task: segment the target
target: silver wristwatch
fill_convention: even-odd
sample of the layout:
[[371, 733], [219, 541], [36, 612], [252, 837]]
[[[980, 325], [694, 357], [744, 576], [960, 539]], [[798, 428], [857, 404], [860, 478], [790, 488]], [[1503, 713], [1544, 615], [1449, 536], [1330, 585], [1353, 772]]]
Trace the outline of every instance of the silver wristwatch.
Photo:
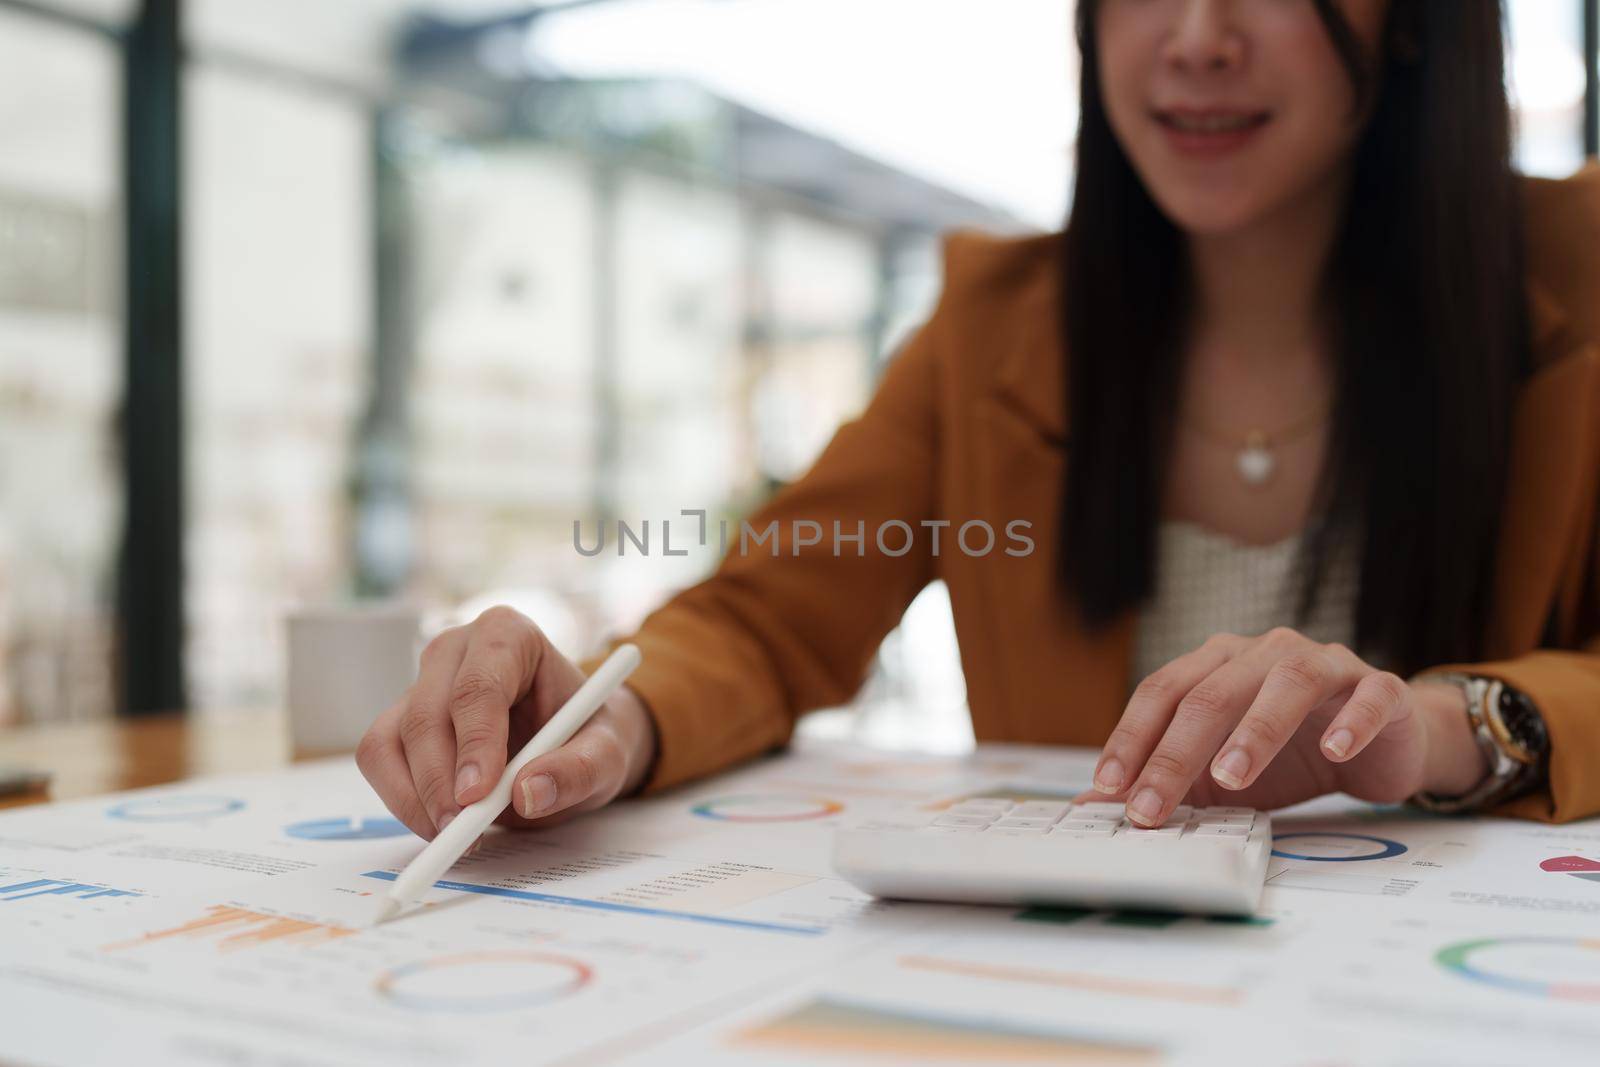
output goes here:
[[1464, 692], [1469, 727], [1490, 768], [1486, 777], [1470, 790], [1458, 796], [1444, 796], [1420, 791], [1408, 799], [1415, 805], [1437, 813], [1455, 813], [1479, 810], [1526, 793], [1543, 781], [1549, 741], [1542, 718], [1526, 695], [1494, 678], [1447, 671], [1435, 672], [1425, 671], [1411, 678], [1410, 682], [1431, 681], [1453, 683]]

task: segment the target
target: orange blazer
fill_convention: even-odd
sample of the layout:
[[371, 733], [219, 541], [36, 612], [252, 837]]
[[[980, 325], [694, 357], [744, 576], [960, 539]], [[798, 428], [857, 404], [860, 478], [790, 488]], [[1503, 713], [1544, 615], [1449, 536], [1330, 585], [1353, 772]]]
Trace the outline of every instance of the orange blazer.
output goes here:
[[[711, 576], [674, 596], [628, 636], [644, 653], [631, 682], [659, 727], [659, 757], [645, 787], [652, 792], [786, 744], [800, 713], [847, 702], [863, 683], [877, 649], [915, 595], [934, 578], [948, 583], [975, 734], [979, 740], [1100, 746], [1121, 715], [1129, 691], [1134, 612], [1100, 633], [1088, 633], [1058, 592], [1053, 577], [1066, 427], [1063, 353], [1057, 335], [1056, 236], [1008, 240], [959, 233], [944, 240], [944, 292], [931, 318], [889, 364], [865, 412], [841, 426], [813, 467], [745, 520], [758, 535], [776, 520], [779, 539], [737, 550], [738, 532], [730, 522], [729, 551]], [[1448, 665], [1501, 678], [1531, 695], [1547, 720], [1553, 746], [1549, 790], [1508, 804], [1509, 814], [1563, 821], [1600, 811], [1600, 564], [1595, 507], [1600, 488], [1600, 166], [1568, 179], [1527, 181], [1528, 258], [1535, 369], [1515, 400], [1511, 472], [1490, 617], [1484, 620], [1489, 662]], [[953, 542], [957, 526], [974, 519], [986, 520], [998, 539], [988, 556], [966, 555]], [[1008, 555], [1007, 523], [1029, 521], [1032, 554]], [[887, 528], [881, 548], [874, 533], [892, 519], [908, 524], [917, 537], [903, 555], [904, 530]], [[921, 521], [949, 520], [936, 555]], [[832, 550], [835, 523], [844, 535], [867, 534]], [[1550, 618], [1555, 644], [1539, 646]], [[974, 527], [969, 545], [982, 548], [981, 528]], [[591, 672], [604, 654], [582, 662]]]

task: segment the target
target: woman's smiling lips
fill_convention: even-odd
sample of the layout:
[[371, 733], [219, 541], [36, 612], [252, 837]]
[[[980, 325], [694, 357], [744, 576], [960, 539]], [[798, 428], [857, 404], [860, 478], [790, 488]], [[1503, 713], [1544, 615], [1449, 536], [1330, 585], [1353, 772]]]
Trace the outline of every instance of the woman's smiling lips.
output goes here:
[[1271, 118], [1271, 113], [1262, 110], [1229, 108], [1164, 107], [1151, 110], [1152, 117], [1161, 128], [1171, 146], [1181, 154], [1196, 156], [1214, 156], [1236, 151], [1249, 143]]

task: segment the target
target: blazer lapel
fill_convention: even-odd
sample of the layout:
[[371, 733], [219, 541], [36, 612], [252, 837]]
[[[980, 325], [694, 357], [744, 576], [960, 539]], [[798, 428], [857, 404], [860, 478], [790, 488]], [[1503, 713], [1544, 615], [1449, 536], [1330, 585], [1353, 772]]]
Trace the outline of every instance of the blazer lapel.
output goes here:
[[1059, 446], [1066, 444], [1066, 421], [1065, 366], [1059, 328], [1059, 302], [1054, 287], [1055, 271], [1039, 271], [1029, 279], [1028, 287], [1019, 297], [1013, 337], [998, 359], [993, 395], [998, 402], [1032, 427], [1042, 439]]
[[[1028, 518], [1036, 548], [1029, 557], [990, 561], [991, 573], [978, 586], [991, 591], [985, 609], [994, 633], [1025, 634], [1025, 639], [992, 650], [1000, 672], [994, 683], [1003, 696], [1000, 706], [1006, 721], [985, 736], [1005, 735], [1059, 743], [1099, 744], [1123, 710], [1130, 680], [1136, 613], [1130, 612], [1100, 632], [1089, 632], [1062, 602], [1056, 577], [1060, 494], [1070, 443], [1066, 428], [1065, 369], [1057, 327], [1058, 310], [1054, 271], [1039, 271], [1019, 297], [1010, 332], [999, 341], [992, 389], [979, 406], [977, 494], [982, 507], [998, 529], [1013, 518]], [[1049, 716], [1049, 737], [1040, 736], [1037, 708], [1061, 704], [1060, 714]]]

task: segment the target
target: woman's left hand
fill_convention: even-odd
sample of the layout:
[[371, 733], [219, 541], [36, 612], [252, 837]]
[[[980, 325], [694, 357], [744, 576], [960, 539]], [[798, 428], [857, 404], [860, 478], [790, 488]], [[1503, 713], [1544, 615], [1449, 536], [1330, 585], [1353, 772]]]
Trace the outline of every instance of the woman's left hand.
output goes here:
[[1095, 792], [1128, 799], [1128, 818], [1147, 826], [1160, 825], [1180, 802], [1274, 808], [1338, 790], [1371, 801], [1396, 802], [1424, 788], [1449, 793], [1468, 790], [1487, 768], [1466, 726], [1464, 698], [1454, 686], [1429, 683], [1410, 685], [1393, 673], [1373, 668], [1344, 645], [1319, 643], [1282, 626], [1254, 638], [1222, 633], [1149, 675], [1139, 684], [1096, 765]]

